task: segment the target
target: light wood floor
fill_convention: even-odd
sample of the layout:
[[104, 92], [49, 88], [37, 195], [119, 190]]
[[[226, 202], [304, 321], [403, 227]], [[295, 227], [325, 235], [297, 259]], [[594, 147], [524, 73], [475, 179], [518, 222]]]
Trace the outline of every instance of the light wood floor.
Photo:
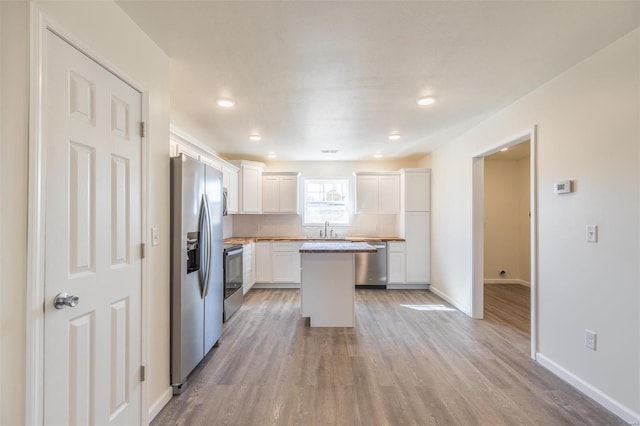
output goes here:
[[[183, 394], [172, 399], [154, 421], [154, 425], [489, 425], [615, 425], [623, 422], [529, 359], [528, 318], [519, 327], [504, 322], [512, 296], [495, 287], [486, 292], [486, 320], [474, 320], [455, 310], [429, 291], [421, 290], [402, 291], [357, 290], [356, 328], [308, 328], [299, 314], [299, 294], [297, 290], [254, 289], [246, 295], [244, 305], [225, 326], [220, 346], [212, 351], [199, 368]], [[415, 305], [427, 310], [416, 310], [402, 305]]]

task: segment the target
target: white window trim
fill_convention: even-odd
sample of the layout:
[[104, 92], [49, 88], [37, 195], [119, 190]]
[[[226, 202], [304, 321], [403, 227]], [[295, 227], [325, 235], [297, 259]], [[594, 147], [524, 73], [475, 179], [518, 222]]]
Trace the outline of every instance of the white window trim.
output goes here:
[[313, 222], [307, 223], [305, 215], [306, 191], [306, 181], [320, 181], [324, 180], [331, 181], [338, 181], [342, 180], [347, 182], [348, 191], [347, 202], [347, 223], [330, 223], [330, 227], [349, 227], [353, 225], [354, 207], [354, 196], [355, 192], [354, 181], [351, 176], [319, 176], [315, 177], [303, 177], [300, 192], [302, 224], [303, 227], [315, 227], [322, 226], [325, 224]]

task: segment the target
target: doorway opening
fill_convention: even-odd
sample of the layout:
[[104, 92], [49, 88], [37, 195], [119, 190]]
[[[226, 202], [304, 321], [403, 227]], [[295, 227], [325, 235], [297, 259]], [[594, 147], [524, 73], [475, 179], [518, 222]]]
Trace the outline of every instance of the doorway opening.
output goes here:
[[530, 332], [530, 172], [530, 141], [528, 140], [501, 150], [484, 158], [484, 319], [507, 324], [528, 336]]
[[473, 258], [472, 313], [473, 318], [505, 322], [529, 336], [531, 341], [531, 357], [535, 359], [537, 347], [536, 287], [537, 253], [535, 128], [509, 140], [473, 157], [473, 197], [472, 208]]

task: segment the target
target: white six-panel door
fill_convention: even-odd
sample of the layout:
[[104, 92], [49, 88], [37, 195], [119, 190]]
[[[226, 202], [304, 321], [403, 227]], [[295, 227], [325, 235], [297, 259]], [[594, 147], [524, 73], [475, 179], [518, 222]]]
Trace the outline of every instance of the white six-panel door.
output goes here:
[[[45, 245], [44, 392], [44, 425], [136, 425], [140, 423], [141, 307], [142, 270], [141, 265], [141, 94], [50, 31], [46, 40], [46, 112], [44, 128], [46, 132]], [[78, 297], [78, 306], [55, 309], [53, 299], [62, 291]]]

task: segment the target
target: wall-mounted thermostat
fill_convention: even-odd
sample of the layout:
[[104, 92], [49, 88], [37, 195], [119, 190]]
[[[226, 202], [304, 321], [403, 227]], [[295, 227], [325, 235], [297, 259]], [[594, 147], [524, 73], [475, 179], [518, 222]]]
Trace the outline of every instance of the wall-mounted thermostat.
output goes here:
[[554, 182], [554, 193], [556, 194], [560, 194], [571, 193], [572, 191], [572, 184], [571, 180], [566, 180], [562, 181], [558, 181]]

